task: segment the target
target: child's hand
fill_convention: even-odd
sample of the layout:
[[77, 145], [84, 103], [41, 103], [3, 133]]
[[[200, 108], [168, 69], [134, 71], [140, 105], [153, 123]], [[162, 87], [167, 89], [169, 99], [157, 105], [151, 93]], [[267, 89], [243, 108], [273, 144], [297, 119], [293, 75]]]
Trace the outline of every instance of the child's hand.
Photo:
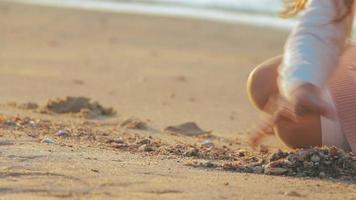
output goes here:
[[286, 99], [281, 97], [278, 104], [279, 104], [277, 111], [274, 114], [273, 124], [277, 124], [281, 121], [285, 121], [285, 120], [294, 122], [298, 123], [299, 119], [309, 114], [318, 115], [324, 116], [331, 119], [335, 119], [336, 112], [331, 105], [324, 101], [321, 96], [321, 91], [315, 86], [311, 84], [304, 84], [296, 89], [292, 94], [290, 99]]
[[252, 147], [257, 147], [268, 134], [273, 127], [277, 125], [286, 121], [297, 123], [304, 117], [310, 114], [317, 114], [325, 116], [332, 119], [335, 118], [335, 112], [331, 105], [324, 101], [321, 96], [321, 91], [316, 87], [310, 84], [306, 84], [297, 88], [292, 94], [291, 98], [287, 100], [287, 99], [281, 96], [278, 98], [270, 99], [277, 105], [272, 107], [275, 110], [268, 120], [263, 121], [262, 125], [257, 128], [249, 138], [249, 142]]
[[290, 100], [294, 109], [294, 111], [297, 117], [302, 117], [310, 113], [317, 114], [333, 119], [334, 118], [336, 113], [332, 106], [323, 100], [321, 96], [321, 93], [320, 89], [315, 86], [311, 84], [304, 84], [296, 89], [292, 94], [292, 96]]

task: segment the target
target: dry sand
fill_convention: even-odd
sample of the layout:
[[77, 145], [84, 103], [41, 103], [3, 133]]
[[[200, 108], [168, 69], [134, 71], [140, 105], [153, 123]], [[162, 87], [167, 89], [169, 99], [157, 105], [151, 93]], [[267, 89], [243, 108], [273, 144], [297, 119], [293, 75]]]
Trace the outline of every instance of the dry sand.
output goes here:
[[[258, 120], [258, 113], [248, 104], [245, 92], [245, 81], [250, 70], [258, 63], [268, 58], [281, 53], [286, 34], [269, 29], [223, 24], [194, 20], [83, 11], [0, 3], [0, 91], [1, 113], [6, 116], [18, 116], [19, 124], [3, 121], [1, 126], [0, 151], [2, 160], [0, 166], [0, 199], [50, 199], [61, 198], [84, 199], [293, 199], [356, 199], [356, 187], [354, 183], [332, 180], [279, 177], [237, 173], [189, 167], [184, 164], [188, 158], [147, 153], [149, 146], [145, 146], [139, 151], [122, 151], [120, 137], [125, 137], [129, 140], [150, 137], [168, 144], [198, 144], [207, 139], [167, 134], [162, 130], [168, 126], [193, 121], [205, 130], [211, 130], [217, 145], [229, 145], [233, 149], [248, 148], [244, 143], [247, 131]], [[102, 105], [115, 108], [118, 116], [97, 120], [90, 120], [67, 114], [50, 114], [11, 105], [7, 102], [23, 103], [32, 101], [43, 105], [49, 99], [67, 96], [84, 96], [99, 101]], [[282, 148], [276, 141], [269, 141], [271, 149]], [[144, 121], [144, 126], [137, 126], [137, 119]], [[27, 121], [28, 128], [21, 128], [23, 120]], [[109, 144], [102, 139], [111, 139]]]

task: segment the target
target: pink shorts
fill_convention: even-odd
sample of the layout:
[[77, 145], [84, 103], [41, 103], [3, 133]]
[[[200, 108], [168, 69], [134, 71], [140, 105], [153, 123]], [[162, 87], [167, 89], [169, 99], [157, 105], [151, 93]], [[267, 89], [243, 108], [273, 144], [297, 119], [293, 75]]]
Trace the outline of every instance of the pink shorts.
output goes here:
[[[340, 124], [339, 119], [329, 119], [322, 116], [321, 117], [321, 122], [322, 140], [322, 144], [325, 146], [334, 146], [343, 149], [347, 151], [350, 151], [351, 149], [344, 135]], [[335, 104], [331, 96], [330, 92], [328, 88], [325, 88], [323, 92], [323, 99], [335, 108]]]

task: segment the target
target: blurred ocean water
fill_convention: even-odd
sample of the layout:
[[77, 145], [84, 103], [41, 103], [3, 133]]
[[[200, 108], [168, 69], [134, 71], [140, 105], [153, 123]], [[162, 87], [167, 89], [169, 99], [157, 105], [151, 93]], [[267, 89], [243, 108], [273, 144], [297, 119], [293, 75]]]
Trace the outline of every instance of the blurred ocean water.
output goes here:
[[[145, 2], [165, 4], [176, 5], [182, 5], [186, 6], [203, 8], [216, 9], [228, 10], [232, 11], [245, 12], [249, 12], [263, 14], [270, 14], [274, 15], [279, 12], [282, 8], [282, 0], [125, 0], [131, 2]], [[124, 1], [122, 0], [113, 0], [116, 1]]]
[[154, 15], [176, 16], [177, 17], [195, 18], [228, 23], [232, 23], [276, 28], [286, 30], [291, 29], [295, 22], [294, 20], [289, 20], [281, 19], [277, 17], [278, 12], [282, 9], [282, 0], [0, 0], [0, 1], [17, 2], [40, 5], [66, 7], [91, 10], [96, 10], [114, 12], [139, 13]]

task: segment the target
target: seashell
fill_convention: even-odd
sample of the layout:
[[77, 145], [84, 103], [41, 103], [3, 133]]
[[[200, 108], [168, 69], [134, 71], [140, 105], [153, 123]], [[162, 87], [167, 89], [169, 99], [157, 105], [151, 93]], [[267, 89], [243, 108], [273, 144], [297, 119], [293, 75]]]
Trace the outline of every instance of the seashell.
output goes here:
[[247, 151], [245, 150], [241, 149], [237, 151], [238, 156], [241, 157], [245, 157], [247, 153]]
[[11, 120], [7, 120], [3, 123], [7, 126], [8, 126], [12, 127], [17, 126], [17, 123]]
[[308, 149], [303, 149], [299, 151], [298, 151], [297, 155], [297, 159], [300, 161], [304, 161], [308, 155], [309, 155], [311, 151]]
[[313, 167], [314, 166], [313, 162], [304, 161], [303, 163], [304, 167], [309, 168]]
[[326, 177], [326, 173], [324, 172], [320, 172], [319, 175], [320, 178], [325, 178]]
[[150, 152], [155, 150], [155, 149], [152, 145], [146, 144], [143, 145], [138, 148], [140, 151]]
[[290, 167], [292, 167], [294, 164], [295, 163], [288, 160], [289, 159], [284, 159], [283, 161], [283, 165]]
[[50, 144], [54, 144], [55, 142], [53, 139], [49, 138], [45, 138], [41, 140], [41, 143]]
[[319, 156], [314, 154], [310, 159], [311, 161], [315, 163], [320, 162], [320, 157]]
[[122, 143], [117, 143], [113, 142], [112, 144], [111, 142], [111, 147], [119, 149], [122, 148], [128, 147], [128, 144]]
[[260, 145], [260, 152], [264, 154], [267, 154], [269, 151], [269, 147], [265, 145]]
[[141, 145], [146, 144], [152, 144], [152, 141], [149, 139], [143, 139], [139, 141], [138, 140], [137, 144], [143, 144]]
[[194, 157], [192, 156], [197, 156], [199, 154], [199, 150], [195, 148], [189, 148], [186, 152], [185, 151], [183, 155], [185, 156]]
[[124, 121], [120, 124], [120, 126], [128, 129], [135, 129], [144, 130], [148, 128], [148, 124], [147, 126], [146, 122], [142, 121], [138, 119], [137, 119], [132, 118], [128, 119]]
[[323, 164], [328, 165], [332, 164], [332, 161], [326, 160], [323, 162]]
[[123, 139], [122, 138], [119, 138], [115, 139], [111, 142], [114, 143], [121, 144], [125, 143]]
[[265, 171], [264, 170], [262, 166], [256, 166], [252, 168], [253, 173], [260, 174], [261, 174]]
[[54, 135], [57, 136], [64, 137], [69, 135], [68, 132], [69, 131], [64, 130], [61, 130], [57, 131], [58, 132]]
[[206, 148], [213, 147], [215, 146], [213, 142], [212, 141], [208, 139], [208, 140], [203, 141], [201, 144], [202, 147], [208, 147]]
[[209, 161], [205, 163], [205, 166], [210, 168], [215, 166], [215, 164], [210, 161]]
[[276, 167], [277, 168], [270, 167], [268, 167], [264, 169], [264, 173], [268, 175], [281, 175], [286, 174], [289, 170], [284, 168]]
[[331, 147], [330, 150], [330, 154], [332, 157], [336, 157], [338, 154], [339, 153], [337, 148], [335, 147]]

